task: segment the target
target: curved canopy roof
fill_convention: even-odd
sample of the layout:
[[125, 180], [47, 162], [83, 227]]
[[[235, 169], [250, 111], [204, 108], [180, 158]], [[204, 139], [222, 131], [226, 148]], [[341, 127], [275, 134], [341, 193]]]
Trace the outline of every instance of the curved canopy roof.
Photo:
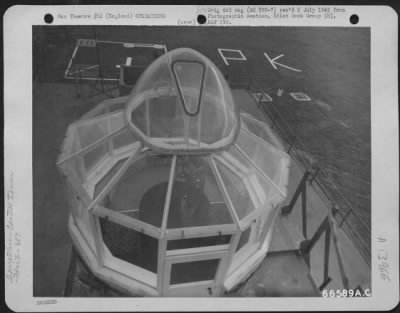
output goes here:
[[143, 142], [153, 150], [165, 153], [191, 153], [221, 150], [234, 142], [240, 127], [240, 119], [229, 87], [224, 77], [215, 65], [206, 57], [194, 50], [187, 48], [179, 48], [161, 56], [148, 67], [139, 79], [129, 98], [126, 109], [126, 118], [130, 128]]

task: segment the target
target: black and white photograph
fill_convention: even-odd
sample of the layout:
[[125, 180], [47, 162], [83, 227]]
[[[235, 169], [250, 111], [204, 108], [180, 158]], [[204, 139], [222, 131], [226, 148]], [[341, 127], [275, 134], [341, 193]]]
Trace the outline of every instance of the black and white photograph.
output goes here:
[[[31, 283], [27, 286], [36, 304], [56, 305], [59, 298], [87, 300], [151, 298], [216, 299], [280, 299], [283, 304], [286, 298], [371, 298], [378, 293], [375, 276], [383, 283], [397, 280], [398, 251], [389, 252], [387, 244], [398, 238], [398, 212], [393, 212], [393, 226], [387, 224], [388, 236], [375, 231], [377, 204], [388, 201], [387, 210], [392, 210], [396, 184], [388, 186], [388, 199], [376, 200], [373, 165], [375, 128], [386, 128], [381, 119], [374, 129], [373, 83], [379, 78], [374, 77], [372, 27], [358, 23], [358, 16], [345, 9], [300, 7], [285, 11], [274, 8], [274, 14], [311, 15], [347, 14], [347, 24], [340, 26], [311, 25], [247, 26], [212, 25], [211, 21], [227, 14], [268, 15], [269, 7], [200, 8], [198, 18], [182, 20], [179, 25], [103, 25], [86, 21], [106, 18], [131, 19], [130, 13], [109, 13], [93, 10], [90, 17], [76, 13], [58, 13], [50, 9], [42, 24], [31, 25], [31, 78], [30, 103], [31, 121], [31, 165], [32, 188], [30, 235], [14, 229], [12, 211], [17, 211], [17, 168], [5, 170], [6, 193], [10, 210], [6, 210], [6, 249], [11, 257], [8, 263], [6, 254], [6, 282], [16, 285], [23, 276], [18, 264], [21, 252], [19, 241], [31, 237]], [[86, 20], [83, 24], [52, 23], [53, 19]], [[17, 111], [9, 119], [15, 126], [23, 112]], [[387, 124], [392, 132], [398, 125]], [[7, 250], [7, 230], [11, 239]]]

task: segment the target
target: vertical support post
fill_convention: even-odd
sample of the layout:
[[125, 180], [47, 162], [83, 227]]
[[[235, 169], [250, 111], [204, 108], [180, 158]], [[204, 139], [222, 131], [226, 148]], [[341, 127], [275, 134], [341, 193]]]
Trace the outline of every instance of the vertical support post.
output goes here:
[[104, 265], [104, 243], [102, 236], [101, 227], [99, 221], [99, 217], [91, 214], [93, 213], [88, 212], [89, 216], [89, 220], [92, 228], [92, 232], [94, 236], [94, 239], [96, 247], [96, 256], [100, 266]]
[[167, 247], [167, 238], [164, 236], [158, 240], [159, 247], [158, 245], [158, 254], [157, 275], [157, 288], [160, 294], [162, 294], [163, 290], [164, 280], [164, 264]]
[[326, 228], [329, 227], [329, 223], [328, 216], [327, 216], [318, 228], [311, 239], [312, 240], [305, 240], [300, 243], [300, 252], [306, 263], [309, 268], [310, 268], [310, 252], [324, 231], [326, 231]]
[[330, 250], [331, 234], [331, 230], [330, 225], [326, 228], [325, 237], [325, 242], [324, 261], [324, 282], [327, 282], [329, 279], [329, 266]]
[[307, 234], [307, 189], [305, 184], [303, 189], [302, 196], [302, 227], [303, 235], [305, 239], [308, 239]]
[[[294, 194], [289, 204], [289, 205], [282, 207], [281, 211], [282, 215], [286, 215], [290, 214], [293, 209], [294, 206], [297, 201], [297, 200], [300, 195], [300, 194], [304, 192], [306, 187], [306, 183], [309, 177], [311, 172], [308, 170], [306, 170]], [[302, 204], [305, 206], [306, 204], [306, 200], [304, 200]]]
[[329, 222], [329, 217], [327, 216], [320, 225], [319, 227], [311, 239], [311, 240], [308, 241], [306, 246], [304, 246], [303, 252], [305, 253], [309, 253], [316, 243], [324, 231], [326, 231], [327, 228], [330, 227]]
[[349, 282], [347, 276], [345, 272], [343, 261], [342, 254], [337, 238], [336, 231], [336, 227], [333, 221], [330, 221], [332, 232], [332, 236], [334, 248], [335, 250], [338, 263], [341, 276], [344, 289], [349, 289]]

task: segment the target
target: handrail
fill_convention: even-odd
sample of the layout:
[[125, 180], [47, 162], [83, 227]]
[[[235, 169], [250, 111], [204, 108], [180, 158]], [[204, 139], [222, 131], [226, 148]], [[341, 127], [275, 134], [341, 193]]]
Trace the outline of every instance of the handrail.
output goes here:
[[[287, 151], [298, 166], [305, 172], [311, 168], [315, 169], [314, 173], [309, 180], [309, 183], [327, 207], [346, 208], [345, 212], [339, 209], [334, 218], [337, 222], [339, 227], [343, 229], [348, 236], [352, 238], [365, 261], [370, 265], [370, 261], [371, 248], [369, 243], [361, 233], [360, 228], [368, 234], [371, 234], [371, 227], [359, 216], [354, 207], [343, 194], [335, 183], [329, 177], [322, 166], [316, 161], [312, 159], [311, 161], [298, 153], [304, 150], [306, 157], [309, 150], [306, 145], [295, 133], [288, 123], [274, 105], [264, 106], [263, 102], [265, 91], [257, 86], [253, 83], [247, 83], [247, 90], [250, 94], [255, 93], [259, 94], [258, 101], [253, 98], [257, 105], [271, 122], [271, 127], [281, 138], [287, 147]], [[326, 186], [327, 182], [332, 187], [328, 190]], [[352, 218], [355, 223], [353, 224], [348, 223]]]
[[324, 259], [324, 278], [319, 288], [322, 291], [332, 279], [329, 275], [329, 263], [330, 249], [331, 237], [334, 246], [339, 267], [340, 276], [344, 289], [349, 290], [349, 281], [344, 269], [343, 258], [338, 241], [337, 236], [334, 219], [333, 218], [333, 208], [321, 223], [310, 240], [305, 240], [301, 243], [300, 247], [300, 251], [310, 269], [310, 254], [315, 245], [321, 237], [324, 232], [325, 234]]

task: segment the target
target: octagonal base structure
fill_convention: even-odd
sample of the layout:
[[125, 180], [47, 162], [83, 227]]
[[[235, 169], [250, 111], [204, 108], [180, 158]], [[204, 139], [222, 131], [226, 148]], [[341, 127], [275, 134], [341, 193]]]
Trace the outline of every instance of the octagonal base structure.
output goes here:
[[[81, 257], [92, 274], [114, 289], [119, 291], [124, 295], [130, 295], [136, 297], [183, 296], [195, 297], [214, 296], [223, 296], [234, 290], [250, 277], [257, 269], [264, 259], [268, 250], [271, 239], [272, 231], [272, 226], [268, 232], [264, 242], [260, 245], [259, 249], [232, 272], [224, 277], [219, 284], [215, 284], [213, 288], [200, 284], [198, 285], [186, 286], [185, 290], [177, 293], [168, 289], [168, 283], [165, 289], [164, 284], [159, 288], [146, 284], [141, 281], [128, 276], [124, 272], [124, 268], [109, 267], [104, 264], [101, 264], [93, 249], [90, 245], [74, 222], [72, 217], [70, 217], [68, 225], [70, 235], [73, 241], [74, 247]], [[270, 222], [271, 226], [278, 213], [278, 210], [276, 210]]]

